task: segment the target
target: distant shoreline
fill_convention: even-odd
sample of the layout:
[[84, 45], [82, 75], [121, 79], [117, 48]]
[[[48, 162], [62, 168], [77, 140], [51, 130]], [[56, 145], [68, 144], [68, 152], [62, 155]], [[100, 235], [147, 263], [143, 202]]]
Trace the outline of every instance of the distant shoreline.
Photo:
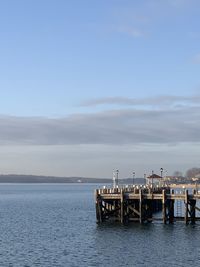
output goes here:
[[[103, 183], [107, 184], [108, 183], [112, 183], [112, 179], [110, 178], [97, 178], [77, 177], [63, 177], [47, 176], [27, 175], [20, 175], [10, 174], [6, 175], [2, 174], [4, 175], [0, 175], [0, 183], [80, 183], [78, 184], [87, 183]], [[133, 179], [129, 178], [125, 178], [127, 179], [119, 179], [119, 184], [131, 184], [133, 183]], [[140, 184], [144, 183], [144, 179], [142, 178], [135, 178], [134, 181], [136, 184]]]

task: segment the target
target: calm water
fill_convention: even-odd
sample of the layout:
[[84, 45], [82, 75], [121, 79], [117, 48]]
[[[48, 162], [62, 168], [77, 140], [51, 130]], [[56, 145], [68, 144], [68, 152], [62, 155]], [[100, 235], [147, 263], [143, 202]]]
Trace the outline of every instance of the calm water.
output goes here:
[[29, 185], [25, 184], [17, 185], [5, 185], [0, 184], [0, 266], [5, 267], [18, 266], [22, 267], [35, 266], [56, 266], [137, 266], [200, 266], [200, 223], [195, 226], [185, 226], [184, 223], [178, 223], [174, 225], [164, 225], [160, 223], [154, 223], [147, 225], [131, 224], [128, 226], [122, 226], [119, 224], [96, 225], [94, 205], [93, 190], [97, 185], [73, 185], [69, 184], [59, 185], [52, 184], [44, 185]]

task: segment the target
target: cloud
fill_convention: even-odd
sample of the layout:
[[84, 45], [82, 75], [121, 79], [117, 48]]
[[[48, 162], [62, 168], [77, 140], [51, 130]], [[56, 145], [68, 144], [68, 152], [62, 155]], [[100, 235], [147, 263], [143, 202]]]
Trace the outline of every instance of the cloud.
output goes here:
[[36, 117], [36, 118], [4, 116], [0, 116], [0, 145], [70, 145], [91, 144], [114, 145], [128, 145], [148, 143], [161, 144], [174, 144], [182, 142], [200, 142], [200, 106], [191, 106], [181, 105], [178, 107], [155, 109], [150, 108], [146, 109], [137, 109], [133, 108], [123, 109], [109, 110], [101, 112], [88, 114], [77, 114], [69, 116], [65, 118], [52, 118]]
[[200, 95], [190, 96], [177, 96], [167, 95], [164, 95], [160, 96], [144, 98], [137, 99], [139, 98], [116, 97], [109, 97], [94, 99], [89, 100], [82, 103], [81, 102], [81, 106], [90, 107], [90, 106], [107, 105], [115, 105], [136, 106], [154, 106], [160, 107], [168, 105], [169, 106], [191, 105], [194, 105], [199, 103], [200, 99]]
[[133, 105], [137, 104], [137, 102], [138, 100], [132, 98], [120, 97], [107, 97], [103, 98], [100, 98], [88, 100], [84, 102], [81, 103], [81, 106], [94, 106], [108, 104], [116, 104], [129, 105]]

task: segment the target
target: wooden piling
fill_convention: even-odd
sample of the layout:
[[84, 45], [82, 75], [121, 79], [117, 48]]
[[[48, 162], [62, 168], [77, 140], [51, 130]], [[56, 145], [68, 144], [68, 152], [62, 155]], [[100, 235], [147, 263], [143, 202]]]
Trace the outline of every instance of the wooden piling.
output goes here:
[[188, 190], [185, 190], [185, 224], [188, 224]]
[[163, 219], [163, 223], [166, 224], [166, 192], [164, 188], [162, 191], [162, 209]]
[[168, 210], [169, 218], [169, 223], [172, 224], [174, 223], [174, 200], [170, 200], [169, 205], [169, 212]]
[[140, 213], [139, 217], [140, 215], [139, 220], [142, 225], [143, 221], [143, 213], [142, 206], [143, 202], [142, 204], [143, 201], [142, 192], [141, 188], [139, 191], [139, 215]]
[[190, 212], [191, 224], [195, 224], [196, 218], [196, 200], [190, 200]]
[[102, 223], [102, 207], [99, 192], [98, 194], [98, 190], [96, 190], [95, 199], [96, 197], [96, 217], [97, 223]]
[[121, 210], [120, 214], [120, 218], [122, 225], [124, 222], [124, 193], [123, 189], [121, 189], [121, 193], [120, 196], [121, 194], [120, 201]]

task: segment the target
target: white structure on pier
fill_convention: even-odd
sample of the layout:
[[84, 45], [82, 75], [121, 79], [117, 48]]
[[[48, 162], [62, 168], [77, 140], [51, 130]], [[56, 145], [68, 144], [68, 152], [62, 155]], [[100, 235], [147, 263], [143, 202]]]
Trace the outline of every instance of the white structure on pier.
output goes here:
[[118, 186], [118, 180], [119, 170], [113, 170], [113, 188], [119, 187]]

